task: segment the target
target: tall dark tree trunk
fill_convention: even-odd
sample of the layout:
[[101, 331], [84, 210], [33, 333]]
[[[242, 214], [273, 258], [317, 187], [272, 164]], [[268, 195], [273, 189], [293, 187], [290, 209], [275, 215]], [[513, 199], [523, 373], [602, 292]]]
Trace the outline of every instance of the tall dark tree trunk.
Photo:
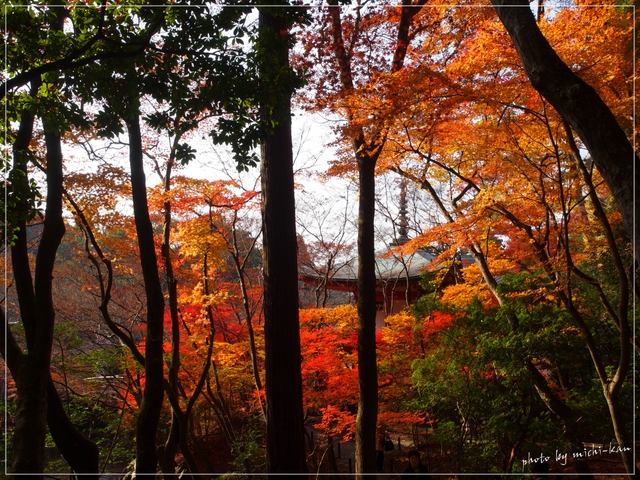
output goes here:
[[[198, 468], [188, 443], [188, 426], [193, 406], [201, 393], [205, 378], [208, 374], [213, 343], [213, 336], [209, 344], [207, 359], [198, 385], [192, 394], [184, 413], [181, 408], [178, 400], [180, 387], [178, 375], [181, 363], [180, 350], [180, 336], [178, 302], [177, 279], [174, 274], [170, 248], [172, 216], [172, 206], [171, 201], [167, 199], [164, 203], [164, 218], [161, 251], [165, 272], [165, 279], [167, 283], [170, 319], [171, 323], [171, 355], [169, 365], [168, 382], [164, 385], [172, 407], [171, 425], [168, 437], [163, 446], [158, 449], [160, 467], [166, 479], [175, 474], [175, 457], [179, 445], [188, 467], [190, 473], [198, 473]], [[171, 183], [173, 167], [175, 163], [175, 156], [181, 135], [176, 134], [164, 175], [164, 190], [168, 195], [171, 191]], [[205, 273], [205, 295], [208, 294], [207, 277]]]
[[[33, 350], [38, 327], [36, 305], [36, 297], [34, 289], [27, 246], [26, 219], [29, 214], [29, 183], [27, 165], [29, 143], [32, 137], [34, 116], [30, 111], [24, 111], [13, 147], [13, 166], [10, 176], [13, 192], [17, 202], [15, 210], [9, 212], [11, 231], [14, 236], [11, 252], [12, 266], [21, 318], [24, 327], [28, 350]], [[12, 443], [12, 471], [19, 473], [29, 472], [37, 473], [44, 471], [44, 449], [46, 413], [46, 388], [42, 381], [38, 386], [38, 376], [32, 374], [35, 367], [33, 357], [24, 356], [11, 371], [17, 388], [17, 398], [18, 408], [14, 416], [15, 428]], [[31, 89], [33, 94], [38, 90], [39, 84], [34, 82]], [[16, 358], [15, 353], [12, 359], [6, 360], [10, 366]], [[36, 381], [33, 386], [24, 383], [29, 381]], [[13, 354], [10, 348], [8, 354]]]
[[155, 473], [157, 464], [156, 439], [157, 429], [164, 396], [163, 378], [163, 338], [164, 298], [160, 282], [152, 225], [149, 216], [143, 159], [142, 142], [139, 120], [139, 115], [126, 120], [129, 135], [130, 163], [134, 215], [147, 301], [147, 317], [145, 351], [145, 385], [141, 404], [136, 423], [136, 473]]
[[358, 298], [357, 302], [358, 320], [358, 357], [359, 389], [358, 410], [356, 420], [356, 473], [372, 473], [376, 471], [376, 430], [378, 406], [378, 387], [375, 332], [376, 324], [376, 285], [374, 231], [375, 205], [375, 159], [365, 157], [358, 159], [359, 167], [359, 184], [360, 188], [358, 224]]
[[262, 142], [261, 153], [263, 239], [265, 367], [266, 373], [267, 453], [267, 468], [269, 473], [306, 473], [306, 460], [302, 400], [301, 359], [298, 302], [297, 242], [296, 235], [290, 103], [291, 92], [285, 91], [289, 87], [278, 82], [277, 72], [289, 69], [287, 39], [283, 35], [288, 29], [285, 9], [260, 8], [260, 47], [266, 53], [261, 59], [263, 85], [274, 92], [269, 101], [265, 99], [261, 109], [261, 120], [265, 126], [277, 121], [271, 136]]
[[[375, 459], [376, 453], [375, 449], [378, 400], [375, 330], [376, 305], [375, 298], [376, 283], [374, 237], [375, 195], [375, 166], [385, 144], [390, 125], [388, 119], [378, 119], [368, 141], [363, 127], [352, 127], [354, 131], [351, 136], [355, 157], [358, 163], [360, 187], [358, 233], [358, 343], [359, 393], [358, 412], [356, 420], [356, 474], [376, 472]], [[354, 89], [351, 52], [345, 46], [340, 8], [338, 0], [329, 0], [329, 11], [333, 52], [339, 73], [342, 90], [351, 93]], [[410, 38], [410, 33], [413, 19], [425, 4], [425, 0], [401, 0], [401, 12], [398, 25], [397, 40], [393, 53], [391, 73], [399, 72], [403, 67]], [[346, 108], [347, 120], [353, 124], [353, 112]], [[351, 38], [351, 43], [355, 42], [355, 38]]]
[[627, 231], [635, 246], [636, 255], [640, 257], [640, 222], [633, 222], [637, 212], [634, 200], [634, 191], [640, 191], [640, 174], [635, 173], [635, 168], [638, 164], [638, 157], [627, 137], [610, 110], [594, 89], [575, 74], [571, 70], [558, 56], [541, 32], [530, 8], [528, 0], [491, 0], [497, 13], [512, 39], [533, 86], [560, 114], [578, 134], [589, 151], [594, 162], [612, 192], [622, 216]]
[[[13, 446], [12, 473], [41, 473], [44, 468], [44, 444], [46, 433], [47, 407], [47, 396], [55, 314], [52, 293], [53, 270], [57, 251], [65, 230], [62, 214], [62, 155], [59, 134], [49, 129], [46, 120], [44, 124], [47, 163], [47, 199], [44, 224], [36, 258], [35, 277], [32, 285], [27, 253], [25, 216], [16, 222], [21, 231], [15, 241], [12, 258], [16, 281], [24, 284], [17, 286], [21, 314], [27, 338], [28, 354], [22, 359], [14, 376], [18, 393]], [[25, 111], [14, 147], [14, 187], [19, 199], [28, 198], [28, 187], [26, 155], [33, 125], [33, 115]], [[33, 302], [29, 306], [24, 302]], [[26, 215], [27, 210], [21, 212]]]
[[[180, 367], [180, 335], [178, 305], [177, 280], [174, 275], [171, 255], [170, 242], [172, 215], [172, 206], [168, 196], [171, 190], [172, 169], [175, 161], [175, 152], [181, 135], [176, 134], [166, 168], [164, 179], [164, 192], [168, 195], [163, 205], [164, 211], [164, 219], [161, 248], [161, 252], [168, 292], [168, 297], [171, 326], [171, 354], [168, 372], [168, 385], [164, 386], [169, 389], [168, 393], [169, 397], [173, 396], [177, 403], [178, 393], [178, 375]], [[184, 419], [180, 412], [173, 408], [170, 431], [159, 456], [159, 461], [162, 472], [168, 476], [175, 474], [175, 457], [179, 443], [181, 425]]]
[[52, 437], [58, 449], [71, 468], [77, 475], [78, 480], [85, 480], [95, 479], [99, 471], [99, 450], [96, 444], [85, 436], [72, 424], [50, 376], [47, 385], [47, 424]]
[[[25, 328], [28, 349], [33, 349], [38, 327], [35, 310], [36, 299], [27, 251], [26, 221], [24, 216], [29, 208], [27, 200], [28, 185], [27, 168], [27, 150], [32, 137], [34, 117], [29, 111], [23, 113], [14, 147], [14, 172], [12, 172], [12, 182], [16, 193], [20, 199], [18, 206], [13, 213], [19, 217], [9, 219], [11, 228], [16, 228], [15, 233], [16, 237], [12, 247], [13, 274], [19, 299], [20, 314]], [[58, 448], [75, 473], [98, 473], [98, 451], [97, 446], [75, 428], [68, 417], [48, 372], [46, 386], [46, 395], [42, 390], [41, 379], [37, 380], [37, 389], [40, 400], [46, 398], [46, 418], [50, 432]], [[8, 325], [6, 325], [8, 352], [5, 348], [4, 334], [0, 348], [13, 377], [18, 384], [26, 373], [30, 376], [27, 359], [14, 339]], [[14, 457], [23, 455], [40, 464], [39, 451], [28, 449], [25, 453], [14, 447]], [[60, 150], [54, 144], [58, 139], [49, 136], [52, 152]], [[24, 413], [39, 419], [25, 408]], [[32, 92], [38, 88], [40, 82], [35, 82]], [[16, 460], [19, 464], [24, 465], [25, 460]], [[36, 471], [40, 467], [29, 468], [30, 471]], [[6, 322], [2, 314], [2, 326]], [[33, 407], [40, 411], [41, 405]], [[55, 160], [51, 165], [56, 168]], [[37, 436], [33, 435], [32, 439], [36, 440]]]

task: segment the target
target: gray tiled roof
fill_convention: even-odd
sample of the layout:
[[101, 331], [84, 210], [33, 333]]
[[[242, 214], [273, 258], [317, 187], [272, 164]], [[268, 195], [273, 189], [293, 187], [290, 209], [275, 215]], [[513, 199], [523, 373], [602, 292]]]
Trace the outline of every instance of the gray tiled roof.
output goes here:
[[[394, 254], [387, 256], [378, 255], [376, 258], [376, 276], [380, 281], [396, 280], [402, 281], [406, 279], [413, 280], [418, 279], [422, 273], [436, 256], [424, 250], [421, 250], [410, 255], [402, 256]], [[331, 277], [331, 281], [336, 282], [355, 282], [357, 278], [358, 263], [356, 258], [348, 261], [338, 268], [337, 272]], [[316, 277], [315, 273], [302, 271], [304, 275], [310, 277]]]

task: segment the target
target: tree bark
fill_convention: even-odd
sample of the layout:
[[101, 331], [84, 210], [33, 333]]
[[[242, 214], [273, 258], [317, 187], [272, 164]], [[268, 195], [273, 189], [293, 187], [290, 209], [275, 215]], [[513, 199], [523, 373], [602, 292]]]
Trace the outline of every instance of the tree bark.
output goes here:
[[[376, 357], [375, 324], [376, 316], [375, 293], [376, 285], [374, 235], [375, 201], [375, 166], [385, 144], [388, 130], [390, 126], [388, 120], [378, 119], [373, 123], [375, 127], [368, 142], [363, 127], [355, 128], [351, 136], [355, 157], [358, 163], [360, 188], [358, 234], [358, 341], [359, 391], [358, 411], [356, 419], [356, 474], [376, 473], [375, 456], [375, 444], [378, 404], [377, 366]], [[331, 24], [331, 45], [339, 73], [342, 91], [346, 93], [353, 93], [354, 89], [353, 75], [350, 54], [345, 45], [340, 7], [338, 0], [330, 0], [329, 5], [329, 17]], [[403, 67], [409, 42], [413, 18], [419, 13], [425, 1], [419, 0], [414, 3], [409, 0], [402, 0], [400, 4], [402, 8], [398, 25], [397, 39], [390, 68], [391, 74], [400, 71]], [[348, 122], [353, 124], [353, 113], [347, 109], [346, 114]], [[352, 37], [351, 44], [357, 40]]]
[[14, 375], [17, 391], [16, 411], [14, 419], [14, 430], [11, 472], [21, 474], [38, 474], [44, 472], [44, 450], [46, 431], [47, 392], [45, 376], [48, 372], [44, 366], [32, 356], [27, 355], [16, 375]]
[[[52, 436], [57, 447], [75, 473], [98, 473], [98, 451], [97, 446], [75, 428], [68, 418], [48, 372], [45, 378], [39, 379], [35, 388], [40, 399], [46, 398], [46, 419]], [[19, 300], [20, 313], [25, 329], [28, 349], [33, 349], [38, 327], [35, 314], [36, 299], [27, 251], [26, 221], [23, 217], [11, 221], [11, 227], [17, 227], [15, 240], [12, 249], [12, 257], [13, 273]], [[26, 197], [28, 189], [26, 154], [32, 135], [34, 116], [28, 112], [23, 112], [17, 137], [14, 146], [14, 170], [12, 178], [16, 192], [21, 198], [17, 214], [24, 214], [29, 207]], [[3, 356], [16, 383], [20, 383], [26, 368], [27, 376], [31, 376], [26, 365], [27, 359], [13, 337], [8, 325], [6, 325], [8, 352], [4, 350], [5, 343], [3, 338], [1, 347]], [[54, 144], [58, 139], [50, 136], [51, 152], [59, 150]], [[26, 451], [25, 455], [39, 462], [38, 454], [34, 455], [32, 451]], [[42, 381], [46, 381], [46, 391], [42, 390]], [[56, 166], [55, 161], [50, 163], [55, 170]], [[4, 326], [4, 312], [2, 312], [2, 322]], [[18, 460], [19, 464], [24, 464], [23, 460]], [[40, 410], [41, 405], [33, 407]], [[33, 88], [37, 89], [38, 81]], [[31, 415], [26, 409], [25, 414]], [[17, 455], [21, 455], [19, 448]]]
[[[37, 332], [37, 306], [27, 247], [26, 221], [30, 208], [28, 200], [29, 192], [29, 183], [27, 169], [28, 148], [32, 137], [34, 116], [31, 112], [23, 111], [17, 136], [13, 146], [13, 166], [11, 177], [14, 193], [17, 198], [17, 211], [11, 212], [15, 217], [9, 219], [14, 238], [12, 248], [12, 265], [21, 317], [25, 332], [28, 351], [33, 349]], [[17, 364], [11, 372], [17, 386], [17, 410], [14, 418], [15, 426], [12, 444], [12, 472], [21, 473], [38, 473], [44, 471], [44, 443], [46, 432], [46, 389], [44, 383], [38, 380], [35, 370], [39, 367], [32, 356], [20, 355], [20, 362], [14, 354], [14, 359], [7, 359], [7, 364]], [[36, 81], [31, 87], [34, 95], [40, 83]], [[18, 346], [13, 353], [21, 352]], [[34, 386], [26, 382], [35, 382]], [[9, 356], [13, 352], [9, 349]]]
[[556, 53], [541, 32], [530, 8], [528, 0], [491, 0], [499, 16], [512, 39], [533, 87], [551, 104], [579, 135], [612, 193], [623, 218], [627, 232], [634, 243], [636, 255], [640, 254], [640, 222], [633, 222], [637, 212], [634, 200], [634, 190], [640, 191], [640, 178], [634, 171], [638, 163], [638, 157], [627, 137], [610, 110], [594, 89], [572, 72]]
[[[21, 233], [13, 266], [22, 272], [15, 276], [28, 284], [18, 287], [21, 315], [28, 314], [23, 319], [27, 336], [28, 353], [20, 365], [15, 378], [18, 395], [13, 443], [12, 473], [41, 473], [44, 468], [44, 444], [46, 432], [47, 406], [47, 391], [55, 316], [52, 293], [53, 270], [57, 251], [65, 230], [62, 214], [62, 156], [59, 134], [50, 129], [43, 119], [47, 161], [47, 199], [44, 224], [36, 258], [34, 283], [31, 291], [29, 265], [26, 249], [26, 233]], [[28, 185], [25, 154], [29, 143], [20, 143], [30, 140], [33, 118], [30, 113], [25, 113], [25, 129], [21, 131], [14, 147], [14, 168], [18, 169], [20, 181], [16, 186], [20, 198], [26, 198]], [[22, 311], [23, 302], [30, 299], [35, 303]], [[26, 221], [19, 220], [19, 228], [26, 229]]]
[[[273, 104], [263, 104], [261, 118], [263, 125], [269, 125], [273, 121], [277, 122], [271, 135], [262, 143], [261, 152], [263, 238], [265, 368], [266, 372], [267, 454], [267, 468], [269, 473], [306, 473], [306, 463], [302, 400], [301, 360], [298, 301], [297, 242], [296, 236], [290, 104], [290, 92], [278, 91], [289, 87], [275, 83], [266, 87], [277, 91], [271, 96], [279, 99]], [[279, 70], [288, 70], [288, 47], [281, 33], [289, 30], [285, 10], [260, 8], [260, 47], [269, 54], [271, 59], [262, 58], [262, 78], [265, 84], [273, 81], [273, 75]]]
[[359, 159], [359, 183], [360, 189], [358, 223], [358, 283], [357, 287], [358, 297], [357, 307], [358, 315], [358, 358], [359, 388], [358, 409], [356, 419], [356, 473], [376, 473], [376, 430], [378, 407], [378, 386], [375, 331], [376, 325], [376, 285], [374, 231], [375, 205], [375, 159], [366, 157]]
[[50, 376], [47, 385], [47, 424], [52, 437], [58, 449], [71, 468], [77, 475], [78, 480], [87, 480], [94, 479], [99, 472], [99, 450], [96, 444], [81, 433], [72, 423], [67, 415], [62, 402]]
[[130, 162], [134, 215], [147, 301], [147, 315], [145, 357], [145, 385], [141, 404], [136, 422], [136, 474], [156, 472], [157, 461], [156, 444], [156, 433], [164, 397], [163, 376], [163, 338], [164, 298], [160, 282], [152, 226], [149, 215], [146, 191], [146, 182], [143, 164], [142, 142], [138, 114], [126, 121], [129, 135]]
[[[172, 207], [169, 195], [171, 188], [172, 169], [175, 159], [175, 152], [181, 135], [176, 132], [166, 169], [164, 179], [164, 191], [167, 196], [163, 204], [164, 212], [164, 217], [161, 248], [161, 254], [164, 266], [165, 280], [167, 284], [170, 320], [171, 324], [171, 354], [168, 372], [167, 392], [169, 396], [178, 397], [178, 375], [180, 367], [180, 335], [178, 305], [177, 280], [174, 275], [171, 254], [170, 243], [172, 216]], [[171, 425], [168, 435], [163, 447], [159, 448], [158, 458], [161, 469], [166, 478], [175, 474], [175, 455], [179, 444], [180, 432], [185, 429], [181, 424], [185, 420], [177, 406], [172, 406]]]

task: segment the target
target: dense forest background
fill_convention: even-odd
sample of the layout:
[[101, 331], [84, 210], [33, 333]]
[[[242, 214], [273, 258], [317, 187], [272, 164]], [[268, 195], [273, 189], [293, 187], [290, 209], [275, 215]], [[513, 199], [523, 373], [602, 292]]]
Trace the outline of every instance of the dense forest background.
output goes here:
[[[387, 473], [401, 473], [410, 447], [418, 449], [431, 472], [444, 475], [527, 473], [543, 462], [556, 474], [578, 472], [595, 479], [635, 472], [635, 302], [637, 298], [633, 191], [636, 185], [634, 5], [621, 2], [463, 2], [454, 7], [424, 0], [272, 5], [180, 1], [154, 4], [58, 1], [51, 3], [4, 3], [2, 98], [4, 107], [2, 301], [3, 471], [83, 478], [97, 474], [173, 476], [280, 473], [354, 475], [376, 472], [376, 440], [381, 431], [395, 444], [382, 465]], [[406, 292], [405, 309], [384, 311], [384, 324], [375, 324], [382, 308], [375, 292], [392, 296], [409, 282], [409, 260], [418, 254], [430, 258], [413, 298]], [[405, 267], [393, 277], [381, 278], [380, 265], [391, 260]], [[348, 270], [352, 288], [335, 290]]]

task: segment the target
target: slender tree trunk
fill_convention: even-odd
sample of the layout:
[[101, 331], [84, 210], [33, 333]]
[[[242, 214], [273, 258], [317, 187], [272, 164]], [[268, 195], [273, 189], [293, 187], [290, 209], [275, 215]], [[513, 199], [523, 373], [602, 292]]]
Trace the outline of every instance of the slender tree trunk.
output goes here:
[[358, 356], [359, 390], [358, 410], [356, 420], [356, 474], [376, 472], [376, 430], [378, 406], [378, 387], [375, 332], [376, 324], [376, 285], [374, 231], [375, 203], [375, 160], [366, 157], [359, 160], [359, 181], [360, 185], [358, 227], [358, 298], [357, 302], [358, 320]]
[[[28, 201], [29, 195], [28, 161], [29, 145], [32, 139], [34, 115], [27, 111], [23, 111], [17, 135], [13, 147], [13, 167], [10, 173], [10, 180], [16, 199], [16, 208], [8, 211], [9, 217], [10, 233], [14, 237], [11, 246], [11, 257], [13, 274], [21, 317], [24, 327], [27, 344], [27, 348], [33, 346], [36, 330], [35, 315], [36, 303], [29, 258], [26, 228], [27, 224], [26, 219], [31, 208]], [[36, 95], [40, 82], [32, 85], [31, 91], [32, 95]]]
[[594, 162], [612, 192], [622, 216], [627, 232], [634, 243], [636, 255], [640, 255], [640, 222], [635, 222], [637, 211], [634, 199], [634, 191], [640, 191], [640, 176], [635, 171], [638, 164], [638, 158], [624, 131], [619, 125], [611, 111], [593, 88], [572, 72], [556, 53], [541, 32], [530, 8], [528, 0], [491, 0], [501, 20], [512, 39], [533, 86], [541, 95], [545, 97], [578, 134], [589, 151]]
[[95, 479], [99, 471], [99, 451], [97, 445], [86, 437], [73, 425], [68, 417], [58, 393], [50, 376], [47, 383], [47, 423], [52, 437], [58, 449], [71, 468], [77, 475], [78, 480], [85, 480]]
[[[564, 426], [564, 436], [570, 443], [574, 451], [581, 451], [583, 437], [579, 430], [578, 419], [576, 414], [569, 406], [556, 396], [552, 390], [544, 377], [530, 360], [526, 359], [524, 362], [525, 366], [529, 372], [536, 391], [549, 410], [551, 412], [558, 417]], [[586, 459], [576, 458], [574, 460], [576, 472], [584, 475], [582, 478], [589, 480], [593, 479]]]
[[[290, 92], [283, 92], [286, 86], [275, 83], [267, 87], [276, 90], [272, 98], [278, 98], [274, 104], [262, 106], [262, 121], [265, 126], [273, 121], [277, 122], [270, 137], [263, 141], [261, 152], [263, 243], [266, 395], [267, 413], [267, 468], [270, 473], [306, 473], [306, 460], [302, 400], [301, 360], [298, 301], [297, 242], [296, 235], [290, 103]], [[260, 38], [261, 48], [270, 53], [270, 59], [262, 58], [262, 77], [265, 84], [274, 81], [276, 72], [288, 69], [288, 46], [281, 33], [289, 31], [285, 10], [260, 8]]]
[[[51, 131], [44, 121], [47, 162], [47, 200], [44, 224], [36, 258], [35, 277], [32, 290], [28, 258], [26, 254], [26, 234], [22, 232], [16, 242], [20, 242], [12, 265], [19, 270], [16, 281], [26, 281], [26, 285], [18, 286], [21, 314], [27, 313], [31, 317], [23, 317], [27, 338], [28, 355], [21, 362], [14, 378], [18, 392], [13, 445], [12, 473], [41, 473], [44, 468], [44, 443], [46, 434], [47, 406], [47, 393], [55, 316], [52, 293], [53, 270], [57, 251], [65, 230], [62, 214], [62, 155], [59, 135]], [[26, 112], [24, 131], [22, 127], [14, 149], [14, 167], [19, 178], [16, 188], [19, 196], [26, 198], [28, 185], [25, 154], [29, 144], [18, 143], [30, 139], [33, 118]], [[35, 302], [23, 310], [23, 302], [29, 300]], [[26, 228], [26, 221], [19, 220], [20, 227]]]
[[142, 401], [136, 423], [136, 473], [155, 473], [157, 464], [156, 435], [164, 395], [163, 384], [163, 338], [164, 298], [160, 283], [152, 226], [149, 216], [146, 191], [146, 183], [143, 163], [142, 142], [138, 115], [127, 121], [130, 145], [130, 162], [134, 215], [147, 301], [147, 317], [145, 351], [145, 384]]
[[[375, 164], [386, 142], [387, 133], [390, 126], [387, 120], [379, 119], [367, 143], [365, 132], [361, 127], [355, 128], [351, 138], [359, 170], [360, 192], [358, 234], [358, 336], [359, 393], [358, 412], [356, 419], [356, 474], [376, 472], [375, 459], [375, 448], [378, 402], [375, 330], [375, 319], [376, 315], [375, 296], [376, 281], [374, 239], [375, 192]], [[344, 92], [352, 92], [354, 88], [350, 52], [345, 46], [339, 1], [329, 0], [329, 9], [333, 53], [339, 71], [341, 87]], [[426, 1], [420, 0], [414, 3], [409, 0], [400, 1], [402, 7], [397, 32], [397, 41], [393, 53], [391, 74], [402, 70], [410, 38], [413, 17], [419, 13]], [[347, 119], [352, 124], [353, 114], [347, 109]], [[357, 40], [351, 37], [352, 44]]]
[[170, 429], [164, 444], [158, 447], [158, 462], [164, 478], [168, 480], [176, 473], [175, 466], [175, 457], [179, 442], [179, 423], [180, 421], [175, 410], [173, 410], [171, 416], [171, 422]]
[[[629, 369], [632, 349], [630, 340], [631, 334], [627, 319], [628, 290], [625, 286], [625, 281], [621, 281], [620, 290], [618, 329], [619, 327], [620, 350], [616, 372], [611, 379], [607, 372], [594, 335], [579, 311], [575, 306], [570, 295], [563, 290], [558, 280], [559, 276], [553, 267], [553, 263], [544, 247], [534, 239], [530, 226], [522, 222], [511, 212], [501, 207], [501, 213], [511, 220], [513, 224], [525, 231], [545, 270], [550, 280], [556, 284], [557, 288], [555, 295], [570, 315], [579, 329], [586, 345], [602, 386], [604, 395], [609, 407], [613, 426], [621, 451], [623, 462], [628, 473], [633, 472], [634, 466], [628, 438], [618, 405], [618, 398], [619, 390], [626, 381]], [[620, 272], [624, 275], [624, 271]]]
[[[13, 167], [10, 178], [18, 204], [16, 209], [10, 213], [16, 218], [9, 218], [12, 233], [14, 237], [12, 247], [12, 266], [22, 321], [24, 326], [28, 349], [33, 347], [36, 333], [36, 304], [27, 246], [26, 220], [30, 207], [28, 201], [29, 182], [27, 172], [28, 147], [32, 137], [34, 117], [30, 112], [24, 110], [13, 148]], [[16, 426], [12, 446], [12, 472], [42, 472], [44, 468], [44, 444], [45, 432], [44, 419], [46, 404], [42, 404], [43, 398], [46, 403], [46, 389], [25, 385], [25, 381], [31, 377], [28, 355], [22, 358], [20, 347], [13, 350], [13, 357], [6, 360], [9, 365], [15, 362], [16, 367], [12, 368], [12, 375], [16, 383], [18, 408], [14, 417]], [[35, 402], [29, 400], [30, 391], [35, 389]], [[36, 92], [39, 84], [32, 86], [32, 93]], [[24, 417], [31, 420], [31, 424], [25, 422]], [[21, 361], [17, 361], [19, 352]], [[12, 355], [10, 348], [7, 354]]]
[[621, 450], [620, 452], [626, 471], [630, 473], [635, 472], [634, 457], [635, 457], [633, 449], [634, 442], [630, 440], [625, 420], [625, 412], [621, 409], [618, 395], [610, 393], [606, 385], [602, 387], [605, 391], [604, 394], [610, 414], [616, 440]]
[[[164, 206], [164, 218], [161, 251], [168, 291], [168, 296], [171, 327], [171, 355], [168, 374], [168, 394], [173, 396], [177, 403], [178, 393], [178, 374], [180, 366], [180, 334], [178, 308], [177, 281], [174, 275], [170, 247], [170, 241], [172, 217], [171, 202], [165, 199]], [[167, 475], [175, 474], [175, 455], [178, 447], [181, 422], [185, 419], [173, 406], [170, 431], [164, 445], [159, 451], [159, 461], [162, 472]], [[172, 169], [175, 158], [175, 151], [181, 135], [176, 134], [164, 177], [164, 192], [169, 194], [171, 190]]]
[[[27, 387], [28, 391], [34, 388], [38, 391], [39, 398], [46, 398], [46, 417], [50, 432], [58, 448], [65, 459], [76, 473], [98, 473], [98, 450], [96, 445], [79, 432], [70, 421], [48, 373], [46, 383], [46, 395], [41, 389], [40, 379], [37, 386]], [[10, 221], [12, 225], [18, 228], [12, 251], [13, 271], [17, 289], [21, 314], [27, 338], [27, 349], [33, 349], [37, 326], [35, 319], [36, 298], [30, 271], [27, 250], [26, 223], [23, 218]], [[24, 111], [14, 147], [14, 187], [22, 199], [18, 211], [25, 211], [28, 207], [26, 200], [26, 193], [28, 186], [26, 163], [26, 151], [31, 140], [34, 118], [32, 114]], [[16, 343], [8, 326], [6, 326], [8, 336], [15, 347], [11, 353], [5, 354], [3, 340], [2, 344], [2, 354], [15, 380], [19, 383], [24, 374], [25, 357]], [[52, 152], [60, 150], [55, 145], [56, 137], [51, 135], [48, 140]], [[30, 449], [25, 455], [39, 462], [39, 454], [34, 455]], [[54, 160], [50, 165], [55, 169], [57, 164]], [[40, 84], [36, 82], [34, 89]]]
[[254, 309], [251, 308], [249, 295], [247, 287], [247, 279], [245, 269], [247, 262], [252, 254], [258, 235], [254, 240], [242, 259], [241, 260], [240, 249], [238, 240], [237, 217], [237, 211], [234, 211], [234, 216], [231, 235], [232, 239], [230, 244], [228, 244], [228, 248], [233, 260], [241, 290], [243, 309], [247, 326], [252, 371], [262, 414], [266, 418], [262, 396], [263, 385], [260, 376], [260, 372], [258, 364], [258, 358], [253, 325]]

